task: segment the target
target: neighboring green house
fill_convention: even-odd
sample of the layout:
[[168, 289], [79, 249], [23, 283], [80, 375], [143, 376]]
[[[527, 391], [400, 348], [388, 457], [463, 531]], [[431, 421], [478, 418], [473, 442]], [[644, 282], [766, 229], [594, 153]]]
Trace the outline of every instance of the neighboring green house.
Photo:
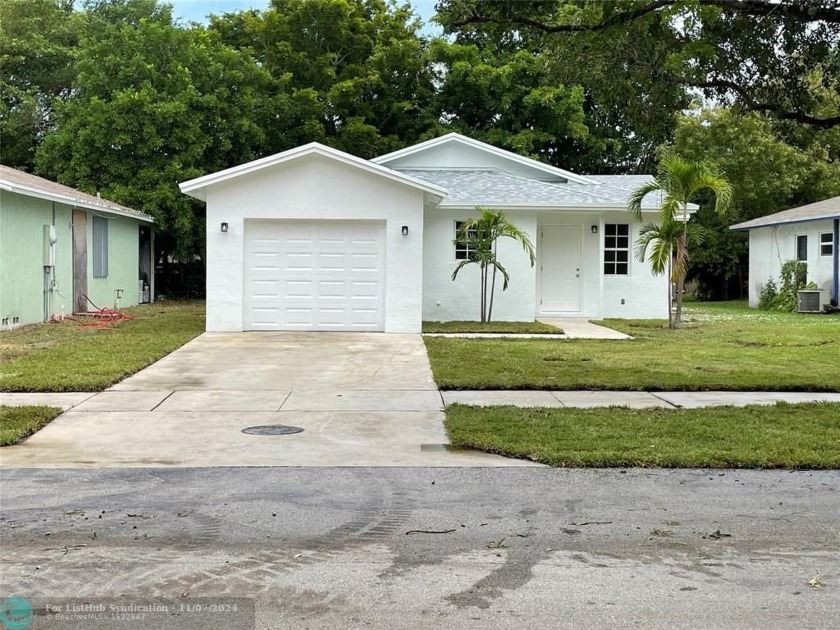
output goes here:
[[101, 307], [124, 307], [151, 301], [154, 291], [152, 216], [6, 166], [0, 166], [0, 325], [2, 329], [49, 320], [53, 316], [69, 315], [95, 310], [91, 303]]

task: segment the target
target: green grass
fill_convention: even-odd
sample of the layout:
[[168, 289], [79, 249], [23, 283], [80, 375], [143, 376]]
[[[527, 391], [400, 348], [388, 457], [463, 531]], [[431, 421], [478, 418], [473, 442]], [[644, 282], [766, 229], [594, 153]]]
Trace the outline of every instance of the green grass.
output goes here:
[[23, 406], [17, 407], [0, 405], [0, 447], [15, 444], [37, 431], [50, 422], [61, 413], [61, 409], [47, 406]]
[[100, 391], [145, 367], [176, 349], [205, 330], [203, 303], [193, 302], [166, 302], [124, 309], [134, 319], [105, 327], [85, 327], [69, 321], [59, 324], [40, 324], [0, 333], [0, 391], [23, 392]]
[[840, 316], [773, 313], [749, 309], [742, 303], [697, 303], [686, 307], [687, 324], [680, 330], [669, 330], [664, 322], [656, 320], [605, 320], [600, 323], [633, 336], [632, 340], [461, 339], [425, 337], [435, 381], [444, 389], [693, 390], [840, 391]]
[[563, 330], [555, 326], [540, 322], [508, 322], [504, 321], [484, 323], [477, 321], [460, 321], [438, 322], [425, 321], [422, 328], [423, 333], [503, 333], [536, 334], [562, 334]]
[[446, 426], [453, 445], [564, 467], [631, 467], [790, 468], [840, 468], [840, 403], [814, 403], [792, 404], [779, 403], [774, 406], [724, 407], [679, 410], [657, 409], [640, 410], [617, 407], [582, 409], [566, 408], [554, 409], [450, 405], [446, 411]]

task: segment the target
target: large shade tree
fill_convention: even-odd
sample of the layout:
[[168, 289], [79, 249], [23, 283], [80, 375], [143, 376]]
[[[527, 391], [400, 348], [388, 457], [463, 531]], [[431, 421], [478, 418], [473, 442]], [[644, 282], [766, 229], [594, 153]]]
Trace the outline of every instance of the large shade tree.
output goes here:
[[215, 35], [200, 28], [184, 28], [173, 20], [170, 7], [151, 0], [97, 0], [86, 4], [86, 27], [78, 48], [72, 97], [65, 100], [55, 109], [56, 130], [47, 136], [37, 153], [37, 170], [47, 177], [92, 193], [101, 192], [103, 196], [154, 215], [156, 222], [158, 256], [165, 260], [171, 255], [184, 260], [201, 253], [203, 241], [203, 214], [200, 205], [178, 192], [178, 182], [253, 159], [264, 136], [259, 122], [275, 104], [261, 95], [270, 78], [253, 60], [220, 43]]
[[[604, 75], [621, 87], [621, 76], [637, 73], [660, 82], [698, 90], [708, 97], [750, 111], [766, 113], [780, 119], [821, 128], [840, 126], [840, 113], [819, 110], [821, 90], [836, 91], [840, 82], [840, 5], [834, 0], [625, 0], [606, 2], [599, 0], [557, 0], [541, 2], [525, 2], [517, 0], [443, 0], [439, 4], [442, 20], [452, 29], [506, 33], [510, 38], [542, 36], [561, 51], [572, 46], [590, 46], [594, 68], [613, 70]], [[648, 28], [650, 36], [623, 50], [612, 46], [633, 29]]]
[[630, 195], [629, 209], [638, 219], [642, 218], [642, 201], [650, 194], [659, 193], [661, 197], [659, 212], [661, 221], [658, 227], [647, 226], [637, 243], [637, 255], [641, 252], [641, 260], [649, 242], [657, 243], [654, 255], [655, 265], [661, 270], [666, 247], [673, 277], [668, 280], [676, 285], [676, 311], [672, 321], [669, 314], [669, 324], [676, 329], [682, 325], [682, 307], [691, 241], [699, 242], [699, 233], [692, 238], [689, 232], [689, 204], [698, 200], [702, 193], [714, 193], [714, 208], [717, 213], [724, 213], [730, 206], [732, 195], [732, 187], [722, 172], [715, 166], [706, 162], [690, 162], [672, 153], [661, 160], [655, 179], [641, 186]]

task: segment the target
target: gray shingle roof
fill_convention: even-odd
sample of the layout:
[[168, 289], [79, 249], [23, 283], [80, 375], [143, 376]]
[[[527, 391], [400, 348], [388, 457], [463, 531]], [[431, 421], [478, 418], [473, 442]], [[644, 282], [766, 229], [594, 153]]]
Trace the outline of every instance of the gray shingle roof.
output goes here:
[[840, 196], [765, 216], [731, 226], [731, 230], [745, 230], [753, 228], [776, 225], [781, 224], [840, 218]]
[[130, 216], [145, 221], [152, 222], [153, 218], [149, 215], [133, 209], [83, 192], [34, 175], [5, 166], [0, 165], [0, 189], [25, 195], [48, 198], [54, 201], [73, 206], [77, 206], [123, 216]]
[[[597, 176], [599, 184], [586, 184], [570, 182], [552, 183], [530, 179], [495, 170], [451, 169], [414, 170], [408, 169], [401, 172], [419, 179], [423, 179], [444, 187], [450, 192], [440, 206], [484, 205], [491, 206], [526, 205], [557, 207], [573, 207], [590, 206], [599, 207], [626, 206], [630, 192], [652, 177], [648, 176], [632, 176], [634, 181], [619, 179], [627, 176]], [[653, 194], [645, 201], [645, 207], [656, 208], [658, 200]], [[639, 177], [646, 178], [640, 182]]]

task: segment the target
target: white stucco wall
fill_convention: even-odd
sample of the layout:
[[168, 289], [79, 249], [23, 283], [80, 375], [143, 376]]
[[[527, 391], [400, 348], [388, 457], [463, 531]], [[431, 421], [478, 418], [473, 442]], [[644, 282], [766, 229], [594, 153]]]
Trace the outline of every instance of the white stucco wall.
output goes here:
[[819, 239], [821, 233], [832, 233], [834, 221], [827, 220], [793, 224], [763, 227], [750, 230], [749, 249], [749, 283], [748, 290], [750, 306], [757, 308], [762, 287], [771, 278], [779, 284], [782, 263], [796, 259], [796, 236], [808, 235], [808, 251], [807, 260], [808, 270], [807, 279], [814, 282], [822, 289], [831, 292], [834, 269], [833, 256], [821, 256]]
[[[246, 219], [381, 220], [386, 221], [385, 294], [385, 331], [417, 333], [421, 330], [423, 259], [423, 213], [424, 193], [420, 190], [318, 155], [309, 155], [294, 161], [268, 168], [211, 186], [207, 189], [207, 331], [239, 331], [243, 329], [244, 223]], [[230, 224], [227, 234], [220, 231], [221, 221]], [[402, 225], [410, 227], [408, 237], [401, 234]]]
[[[442, 208], [427, 208], [425, 214], [425, 229], [424, 248], [425, 266], [423, 282], [424, 291], [423, 318], [431, 321], [476, 320], [480, 319], [480, 278], [478, 265], [469, 265], [460, 272], [456, 280], [452, 281], [451, 274], [460, 261], [456, 260], [453, 241], [455, 237], [455, 222], [478, 216], [475, 210], [458, 211]], [[512, 321], [533, 321], [535, 316], [536, 278], [535, 272], [521, 246], [511, 239], [500, 239], [497, 254], [499, 260], [512, 277], [507, 291], [502, 291], [502, 278], [498, 275], [492, 319]], [[527, 233], [536, 246], [536, 211], [507, 211], [508, 218]]]
[[[647, 260], [640, 262], [635, 258], [635, 244], [643, 224], [657, 221], [657, 213], [644, 213], [642, 222], [633, 218], [625, 211], [605, 213], [602, 216], [602, 223], [630, 223], [630, 255], [629, 276], [603, 276], [603, 290], [600, 317], [641, 319], [654, 318], [668, 318], [668, 281], [666, 275], [654, 276]], [[603, 229], [602, 227], [599, 256], [603, 266]]]
[[[508, 291], [502, 291], [499, 276], [494, 303], [493, 320], [533, 321], [536, 316], [553, 316], [540, 313], [538, 302], [541, 293], [539, 267], [541, 260], [539, 232], [542, 225], [582, 226], [581, 287], [581, 311], [574, 313], [553, 314], [559, 316], [642, 318], [667, 318], [667, 281], [664, 276], [654, 277], [647, 262], [641, 263], [632, 257], [632, 249], [642, 224], [625, 212], [508, 210], [507, 217], [528, 234], [537, 250], [537, 265], [532, 268], [520, 246], [510, 238], [499, 241], [498, 258], [510, 274], [511, 280]], [[476, 211], [439, 208], [426, 208], [424, 249], [425, 264], [424, 281], [423, 318], [430, 321], [477, 320], [480, 314], [480, 284], [478, 266], [471, 265], [461, 271], [456, 281], [451, 281], [451, 275], [458, 262], [454, 255], [455, 222], [475, 216]], [[604, 223], [626, 223], [630, 225], [631, 256], [628, 276], [604, 276], [602, 272]], [[598, 234], [592, 234], [591, 225], [598, 225]]]

